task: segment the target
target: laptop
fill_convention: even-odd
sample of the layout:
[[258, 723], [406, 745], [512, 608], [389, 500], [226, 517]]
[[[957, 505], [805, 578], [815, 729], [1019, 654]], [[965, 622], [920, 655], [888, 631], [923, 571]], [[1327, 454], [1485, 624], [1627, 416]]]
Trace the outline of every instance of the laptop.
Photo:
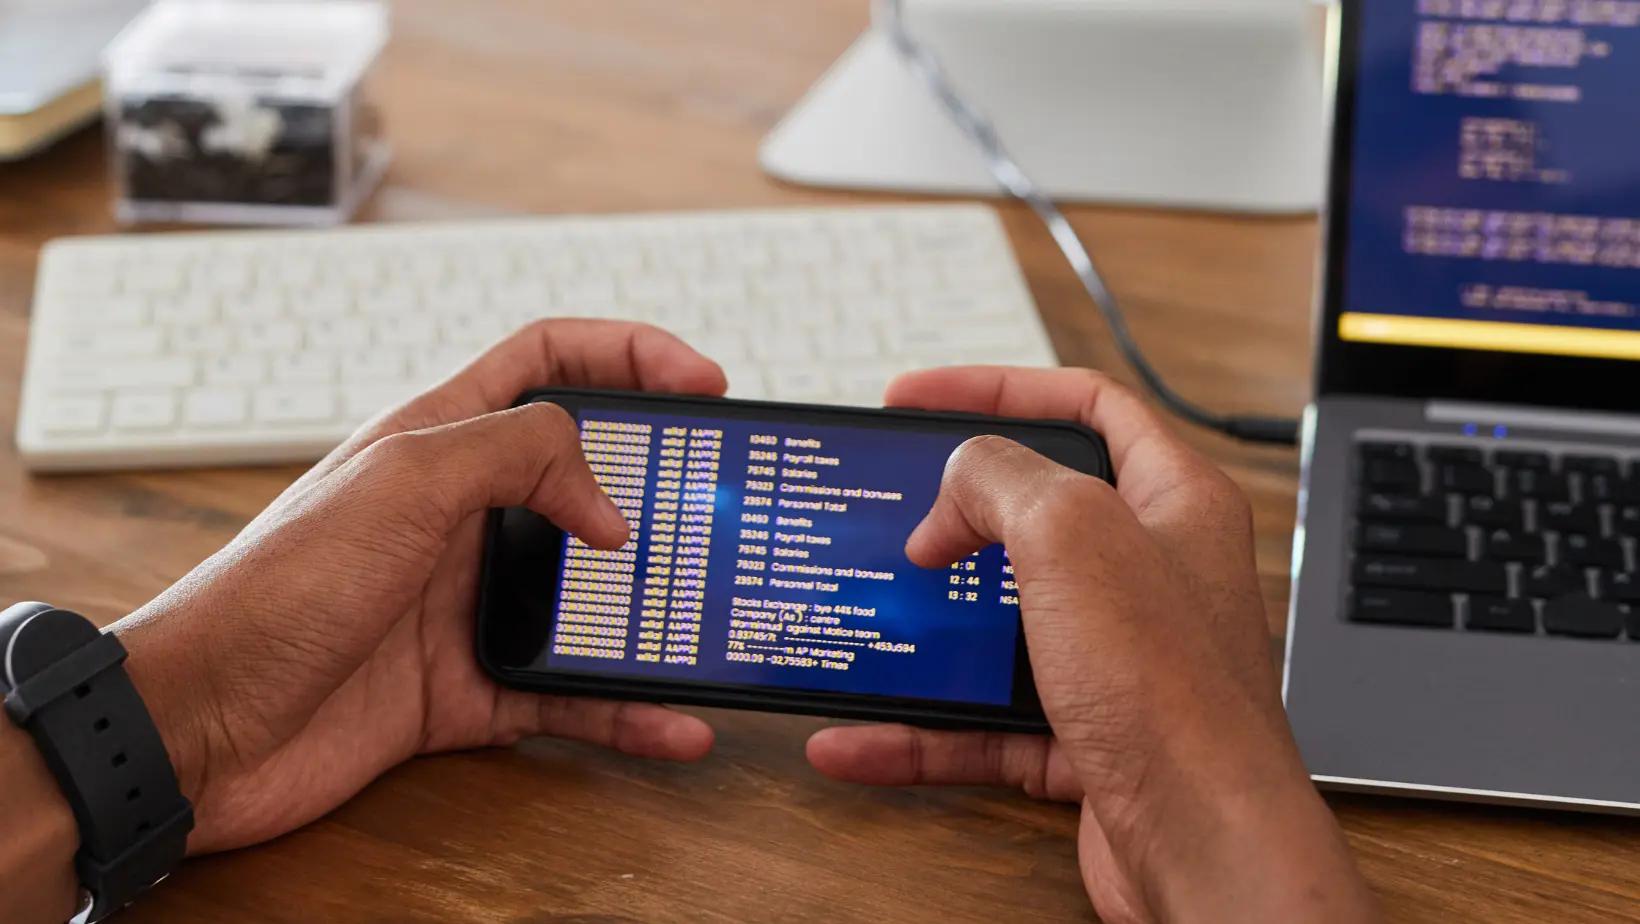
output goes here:
[[1318, 328], [1316, 399], [1307, 412], [1283, 695], [1303, 756], [1319, 785], [1355, 790], [1607, 811], [1640, 812], [1640, 306], [1640, 34], [1632, 4], [1523, 4], [1420, 0], [1347, 0], [1333, 11], [1330, 40], [1333, 148]]

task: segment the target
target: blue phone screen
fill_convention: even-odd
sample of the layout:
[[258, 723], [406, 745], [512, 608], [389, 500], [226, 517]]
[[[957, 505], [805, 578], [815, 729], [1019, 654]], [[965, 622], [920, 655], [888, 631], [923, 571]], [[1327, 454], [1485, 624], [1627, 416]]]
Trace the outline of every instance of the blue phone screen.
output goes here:
[[545, 662], [550, 669], [668, 680], [827, 691], [1005, 706], [1012, 700], [1019, 622], [1017, 589], [1003, 548], [994, 545], [947, 568], [928, 571], [909, 562], [903, 544], [935, 500], [946, 459], [964, 438], [950, 433], [698, 417], [599, 409], [579, 413], [583, 449], [600, 483], [627, 515], [633, 538], [620, 551], [599, 551], [567, 535]]

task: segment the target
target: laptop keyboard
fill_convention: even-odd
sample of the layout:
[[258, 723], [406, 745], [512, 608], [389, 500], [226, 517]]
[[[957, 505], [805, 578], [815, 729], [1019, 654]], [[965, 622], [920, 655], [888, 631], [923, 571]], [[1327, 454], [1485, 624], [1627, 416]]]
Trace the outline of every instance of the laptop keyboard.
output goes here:
[[1622, 456], [1542, 448], [1484, 448], [1479, 445], [1376, 438], [1358, 442], [1355, 453], [1356, 513], [1352, 531], [1348, 617], [1357, 622], [1454, 629], [1640, 641], [1640, 579], [1636, 559], [1640, 527], [1640, 461]]

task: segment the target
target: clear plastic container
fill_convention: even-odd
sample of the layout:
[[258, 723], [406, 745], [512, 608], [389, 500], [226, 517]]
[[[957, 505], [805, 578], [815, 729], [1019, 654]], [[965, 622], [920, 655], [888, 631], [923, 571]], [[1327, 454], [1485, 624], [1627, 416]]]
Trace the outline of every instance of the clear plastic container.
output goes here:
[[105, 101], [117, 219], [124, 223], [160, 221], [229, 224], [325, 225], [345, 222], [378, 182], [390, 157], [378, 115], [365, 93], [368, 74], [388, 36], [386, 10], [373, 0], [160, 0], [129, 25], [109, 46], [105, 60]]

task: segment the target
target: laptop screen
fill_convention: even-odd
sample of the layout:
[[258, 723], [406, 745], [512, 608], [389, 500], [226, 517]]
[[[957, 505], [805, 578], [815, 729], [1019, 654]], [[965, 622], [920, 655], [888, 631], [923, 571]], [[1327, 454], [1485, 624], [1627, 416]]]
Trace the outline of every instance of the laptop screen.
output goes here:
[[1360, 4], [1349, 177], [1350, 198], [1338, 325], [1341, 340], [1364, 343], [1640, 360], [1640, 90], [1640, 3], [1581, 0], [1366, 0]]

